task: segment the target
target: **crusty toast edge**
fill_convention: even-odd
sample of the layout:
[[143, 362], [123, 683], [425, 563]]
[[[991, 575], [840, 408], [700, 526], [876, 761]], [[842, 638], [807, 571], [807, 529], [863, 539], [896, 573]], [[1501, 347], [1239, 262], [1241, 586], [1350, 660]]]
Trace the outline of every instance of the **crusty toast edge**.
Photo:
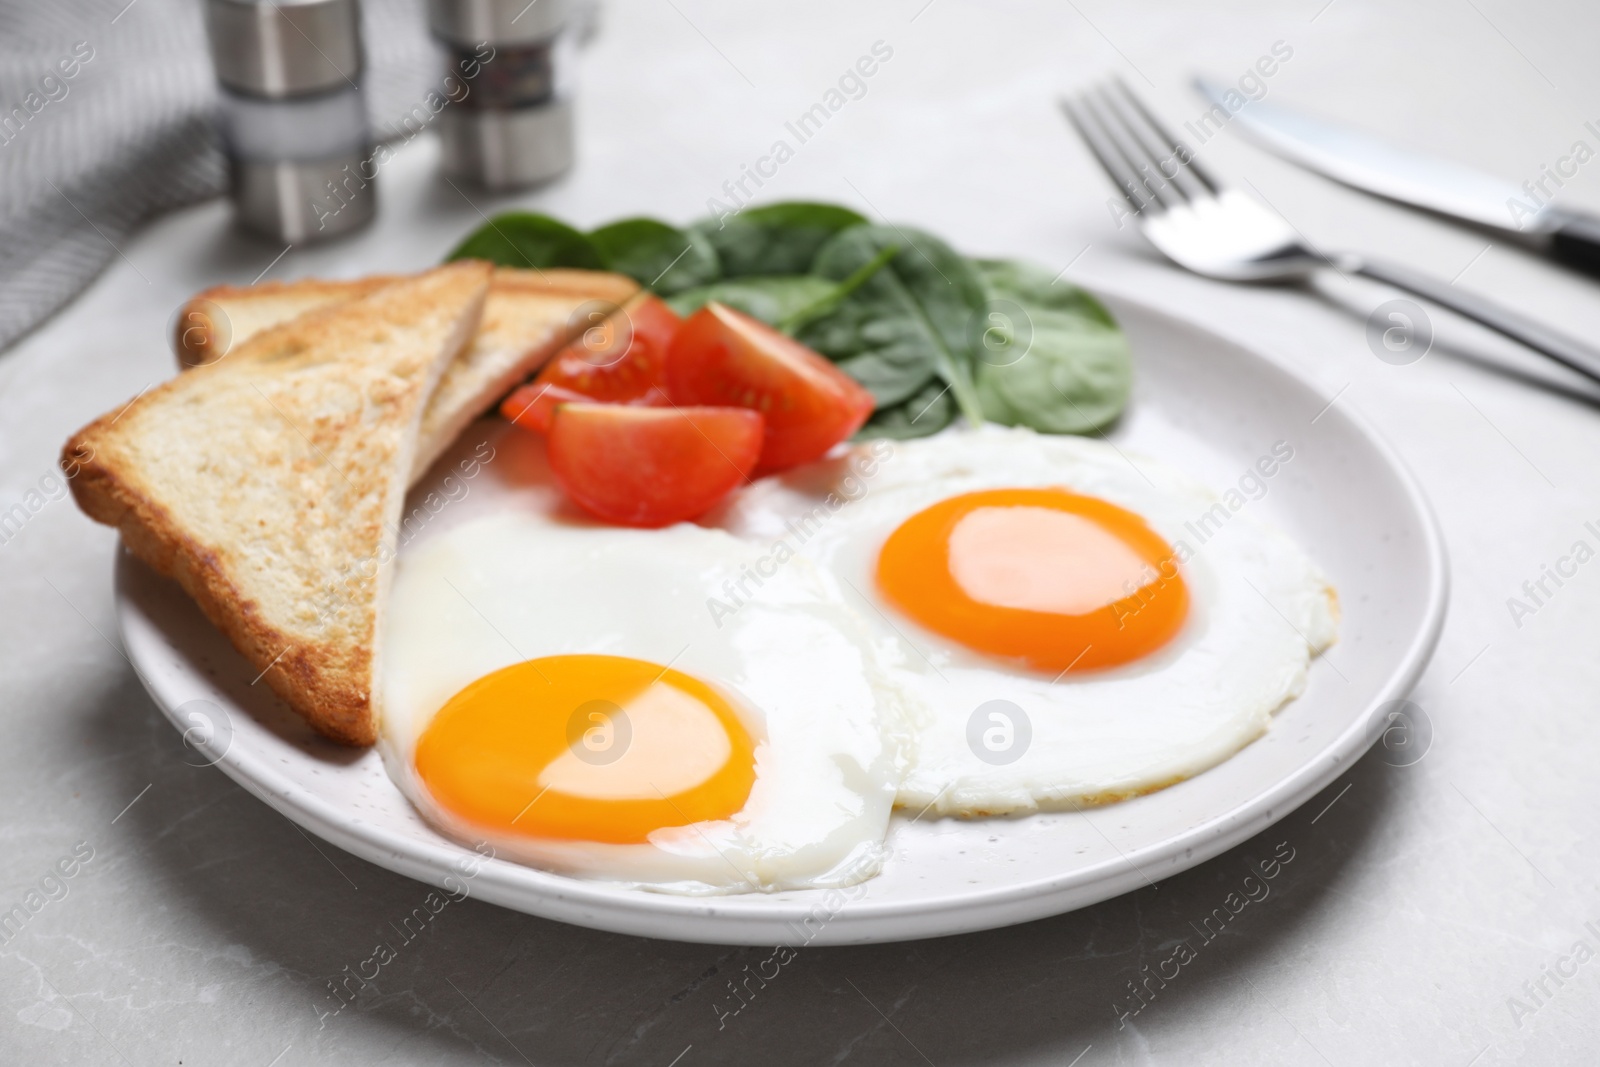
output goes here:
[[[176, 580], [249, 663], [263, 672], [262, 679], [319, 733], [349, 745], [370, 745], [376, 741], [379, 710], [376, 706], [388, 568], [381, 566], [374, 603], [376, 614], [367, 679], [333, 681], [337, 674], [320, 668], [334, 658], [325, 645], [295, 646], [295, 640], [262, 617], [255, 601], [224, 574], [213, 553], [184, 530], [166, 507], [139, 490], [133, 479], [102, 460], [94, 446], [128, 408], [102, 415], [74, 435], [62, 449], [62, 467], [77, 473], [69, 482], [77, 505], [93, 520], [117, 528], [129, 550], [159, 573]], [[487, 280], [469, 314], [463, 316], [456, 335], [431, 368], [431, 377], [412, 415], [396, 464], [398, 470], [409, 471], [415, 455], [423, 411], [445, 368], [472, 339], [487, 291]], [[383, 536], [391, 558], [409, 478], [399, 473], [388, 486]], [[343, 303], [307, 313], [316, 316], [337, 314]], [[134, 401], [148, 402], [166, 387], [158, 386]]]

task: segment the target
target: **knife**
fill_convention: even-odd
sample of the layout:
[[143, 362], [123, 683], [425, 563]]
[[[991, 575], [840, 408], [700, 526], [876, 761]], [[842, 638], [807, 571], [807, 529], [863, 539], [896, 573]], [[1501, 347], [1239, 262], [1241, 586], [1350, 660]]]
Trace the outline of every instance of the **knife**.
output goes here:
[[1550, 184], [1560, 180], [1547, 171], [1522, 186], [1463, 166], [1392, 145], [1380, 139], [1259, 100], [1247, 100], [1236, 90], [1196, 78], [1198, 91], [1231, 118], [1218, 122], [1215, 108], [1200, 120], [1202, 126], [1235, 124], [1255, 141], [1284, 159], [1359, 190], [1508, 235], [1580, 270], [1600, 276], [1600, 216], [1552, 205]]

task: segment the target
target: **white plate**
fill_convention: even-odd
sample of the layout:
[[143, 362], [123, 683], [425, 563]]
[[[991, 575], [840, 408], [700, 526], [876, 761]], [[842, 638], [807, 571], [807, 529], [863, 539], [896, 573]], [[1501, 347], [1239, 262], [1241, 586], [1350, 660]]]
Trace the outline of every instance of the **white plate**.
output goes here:
[[1295, 457], [1272, 478], [1267, 496], [1245, 507], [1294, 536], [1334, 579], [1344, 611], [1339, 644], [1314, 664], [1306, 693], [1279, 712], [1268, 734], [1219, 767], [1159, 792], [1089, 812], [971, 821], [897, 818], [891, 833], [893, 856], [880, 877], [853, 889], [691, 899], [574, 879], [487, 859], [465, 883], [460, 870], [478, 857], [427, 828], [389, 780], [375, 751], [348, 750], [318, 739], [266, 689], [180, 590], [123, 553], [117, 571], [118, 617], [128, 654], [156, 703], [193, 744], [191, 758], [210, 762], [308, 831], [381, 867], [532, 914], [626, 934], [730, 944], [851, 944], [937, 936], [1012, 924], [1083, 907], [1191, 867], [1266, 829], [1330, 783], [1378, 737], [1384, 704], [1406, 695], [1432, 653], [1445, 613], [1447, 576], [1441, 536], [1420, 489], [1392, 451], [1341, 403], [1331, 406], [1310, 384], [1267, 358], [1141, 305], [1116, 299], [1114, 308], [1133, 341], [1138, 379], [1135, 401], [1110, 439], [1189, 471], [1220, 490], [1232, 485], [1279, 440], [1291, 443]]

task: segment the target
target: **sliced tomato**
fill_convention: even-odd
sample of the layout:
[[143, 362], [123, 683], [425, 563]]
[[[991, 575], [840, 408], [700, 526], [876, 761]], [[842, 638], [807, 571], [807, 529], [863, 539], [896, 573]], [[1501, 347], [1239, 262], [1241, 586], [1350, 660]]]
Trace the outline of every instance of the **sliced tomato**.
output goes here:
[[765, 419], [766, 433], [758, 471], [774, 471], [816, 459], [860, 428], [874, 409], [873, 399], [866, 390], [826, 358], [754, 318], [714, 301], [692, 314], [679, 329], [668, 352], [665, 384], [672, 401], [682, 404], [731, 405], [758, 410]]
[[592, 325], [548, 362], [536, 377], [534, 382], [562, 387], [596, 400], [615, 402], [647, 402], [652, 392], [661, 388], [668, 347], [682, 320], [656, 296], [647, 293], [635, 296], [617, 313]]
[[520, 387], [507, 397], [500, 406], [500, 413], [516, 425], [540, 434], [548, 433], [555, 408], [562, 403], [589, 400], [586, 396], [570, 389], [546, 383], [530, 382]]
[[731, 490], [747, 480], [761, 452], [764, 420], [755, 412], [735, 407], [658, 407], [572, 402], [556, 407], [548, 436], [548, 459], [556, 479], [576, 504], [602, 519], [625, 525], [655, 527], [693, 518], [707, 511]]

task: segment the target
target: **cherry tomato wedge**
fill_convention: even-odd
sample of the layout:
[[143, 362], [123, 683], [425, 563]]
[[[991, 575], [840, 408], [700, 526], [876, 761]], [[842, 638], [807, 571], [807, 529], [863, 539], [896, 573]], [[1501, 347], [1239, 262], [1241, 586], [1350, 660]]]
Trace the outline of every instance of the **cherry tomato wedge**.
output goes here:
[[678, 330], [669, 350], [666, 367], [666, 389], [675, 404], [735, 405], [759, 411], [765, 419], [766, 434], [757, 469], [765, 473], [816, 459], [860, 428], [874, 409], [874, 401], [866, 390], [826, 358], [754, 318], [714, 301], [692, 314]]
[[619, 312], [598, 320], [544, 365], [534, 382], [558, 386], [597, 400], [616, 402], [650, 401], [652, 392], [660, 390], [668, 347], [682, 320], [653, 294], [640, 294], [629, 300]]
[[662, 526], [701, 515], [748, 478], [762, 450], [763, 418], [753, 411], [734, 407], [691, 407], [669, 408], [570, 402], [555, 409], [547, 440], [549, 464], [557, 480], [575, 503], [598, 517], [619, 524], [648, 527]]
[[501, 403], [500, 412], [508, 420], [521, 427], [540, 434], [548, 433], [555, 408], [560, 404], [575, 401], [585, 401], [590, 398], [570, 389], [546, 383], [530, 382], [518, 388]]

